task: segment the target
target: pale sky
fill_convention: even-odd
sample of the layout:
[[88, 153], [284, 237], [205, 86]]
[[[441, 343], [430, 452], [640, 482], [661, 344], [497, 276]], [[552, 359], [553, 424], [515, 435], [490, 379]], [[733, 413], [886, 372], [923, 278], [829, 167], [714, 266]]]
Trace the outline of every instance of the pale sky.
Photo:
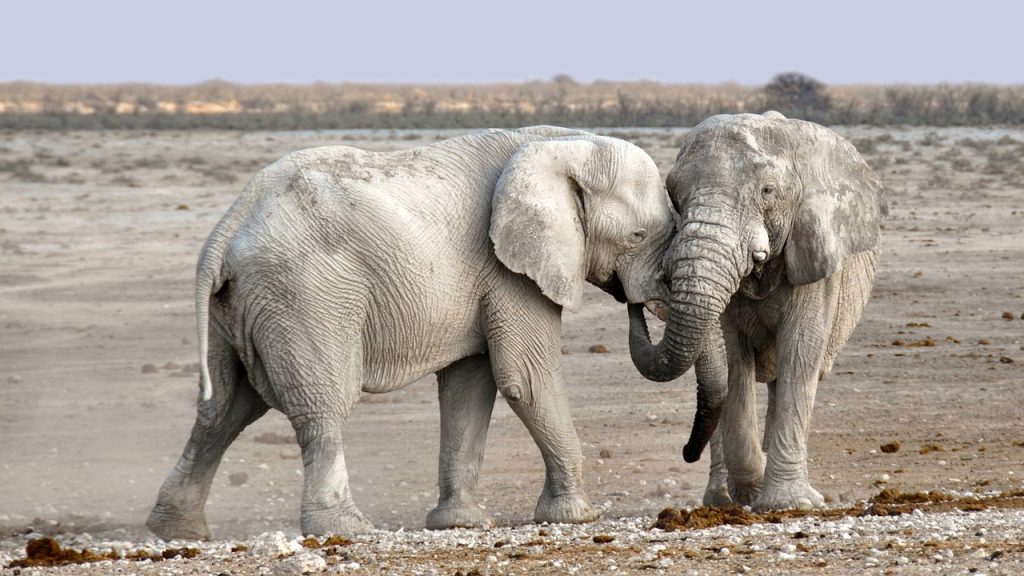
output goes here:
[[27, 80], [59, 83], [142, 82], [184, 84], [216, 78], [242, 83], [379, 82], [451, 83], [526, 81], [567, 73], [580, 81], [648, 79], [674, 83], [764, 83], [780, 71], [801, 71], [829, 84], [975, 82], [1024, 84], [1024, 2], [975, 0], [954, 3], [868, 0], [755, 2], [707, 0], [697, 2], [512, 0], [328, 1], [289, 0], [275, 3], [204, 0], [65, 1], [17, 0], [2, 3], [3, 24], [0, 33], [0, 81]]

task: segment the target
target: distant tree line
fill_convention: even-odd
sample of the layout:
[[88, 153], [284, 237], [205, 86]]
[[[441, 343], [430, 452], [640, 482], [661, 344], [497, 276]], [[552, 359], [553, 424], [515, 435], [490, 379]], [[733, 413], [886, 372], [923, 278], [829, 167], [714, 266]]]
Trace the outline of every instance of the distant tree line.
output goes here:
[[19, 82], [0, 84], [0, 129], [193, 129], [282, 130], [362, 128], [376, 129], [512, 127], [533, 124], [554, 124], [578, 127], [666, 127], [691, 126], [716, 113], [760, 112], [773, 108], [787, 115], [826, 124], [863, 125], [1018, 125], [1024, 123], [1024, 87], [965, 84], [871, 86], [828, 86], [808, 76], [793, 72], [780, 74], [764, 86], [718, 85], [672, 85], [649, 82], [607, 82], [579, 83], [564, 73], [547, 82], [488, 85], [366, 85], [362, 84], [244, 85], [212, 81], [192, 86], [122, 85], [48, 85]]

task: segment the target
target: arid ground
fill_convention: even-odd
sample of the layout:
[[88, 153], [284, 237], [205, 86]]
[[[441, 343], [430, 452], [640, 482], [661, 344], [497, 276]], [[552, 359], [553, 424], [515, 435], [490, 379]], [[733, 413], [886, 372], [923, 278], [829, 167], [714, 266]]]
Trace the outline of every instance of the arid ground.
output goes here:
[[[195, 258], [207, 234], [255, 170], [291, 150], [325, 144], [347, 144], [381, 151], [423, 145], [457, 132], [338, 132], [9, 132], [0, 134], [0, 542], [6, 551], [22, 544], [27, 529], [139, 541], [150, 537], [142, 524], [159, 486], [181, 451], [195, 416], [197, 354], [192, 289]], [[883, 231], [883, 252], [874, 292], [861, 324], [818, 391], [810, 442], [811, 480], [834, 506], [848, 506], [888, 488], [956, 493], [1021, 490], [1024, 477], [1024, 130], [856, 128], [837, 128], [855, 143], [886, 183], [890, 212]], [[687, 466], [680, 455], [695, 405], [693, 373], [667, 385], [645, 381], [629, 362], [625, 308], [590, 286], [581, 313], [564, 315], [564, 362], [576, 425], [585, 450], [585, 484], [605, 518], [655, 517], [662, 508], [698, 505], [704, 488], [708, 459]], [[435, 501], [439, 414], [432, 376], [393, 394], [363, 397], [348, 422], [347, 457], [356, 501], [378, 528], [419, 530]], [[243, 539], [278, 530], [297, 536], [302, 464], [287, 419], [272, 412], [243, 432], [223, 461], [206, 510], [217, 538]], [[544, 477], [541, 458], [525, 428], [500, 400], [494, 414], [480, 489], [489, 512], [504, 526], [528, 523]], [[649, 150], [664, 173], [670, 168], [684, 130], [604, 130]], [[696, 569], [712, 571], [732, 566], [717, 555]], [[454, 567], [440, 563], [441, 573], [455, 573]]]

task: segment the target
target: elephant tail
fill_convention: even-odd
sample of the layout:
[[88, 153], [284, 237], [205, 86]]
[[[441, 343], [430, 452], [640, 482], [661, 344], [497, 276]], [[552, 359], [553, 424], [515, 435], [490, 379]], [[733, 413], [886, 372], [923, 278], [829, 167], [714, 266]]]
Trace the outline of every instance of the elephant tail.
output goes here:
[[[272, 188], [291, 176], [291, 163], [285, 158], [258, 172], [246, 185], [240, 195], [216, 225], [201, 249], [196, 268], [195, 298], [197, 318], [197, 338], [198, 342], [201, 401], [213, 401], [213, 385], [209, 368], [209, 358], [210, 303], [212, 296], [222, 289], [230, 274], [226, 258], [229, 245], [238, 232], [259, 208], [261, 195], [268, 187]], [[215, 400], [210, 405], [211, 415], [215, 410]]]
[[225, 268], [225, 254], [228, 245], [237, 227], [238, 211], [236, 207], [232, 207], [222, 220], [218, 223], [202, 248], [197, 264], [195, 290], [197, 318], [197, 337], [199, 349], [199, 357], [201, 401], [210, 401], [212, 397], [212, 381], [209, 370], [209, 339], [210, 303], [211, 297], [221, 289], [227, 279], [227, 272]]
[[208, 353], [209, 349], [209, 309], [210, 299], [221, 287], [224, 281], [223, 268], [223, 253], [227, 242], [225, 235], [220, 234], [217, 228], [206, 242], [201, 252], [197, 267], [195, 290], [197, 317], [197, 335], [199, 351], [201, 401], [208, 401], [212, 399], [212, 382], [209, 371]]

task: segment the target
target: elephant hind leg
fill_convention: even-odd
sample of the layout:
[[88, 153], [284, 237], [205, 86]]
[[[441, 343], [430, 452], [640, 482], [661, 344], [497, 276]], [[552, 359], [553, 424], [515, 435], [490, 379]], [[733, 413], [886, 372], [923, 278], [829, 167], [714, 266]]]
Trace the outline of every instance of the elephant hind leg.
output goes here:
[[439, 460], [439, 503], [427, 516], [426, 527], [430, 529], [491, 527], [494, 521], [484, 513], [477, 501], [476, 490], [479, 471], [482, 465], [488, 430], [497, 390], [488, 355], [478, 355], [462, 359], [438, 373], [438, 392], [440, 403], [441, 442]]
[[251, 386], [242, 363], [232, 346], [217, 331], [212, 331], [208, 358], [216, 407], [211, 412], [209, 402], [200, 402], [191, 435], [180, 458], [160, 489], [157, 501], [145, 524], [153, 533], [162, 538], [209, 539], [211, 535], [204, 513], [204, 506], [221, 459], [228, 447], [245, 427], [266, 413], [269, 407]]
[[348, 414], [358, 399], [362, 385], [362, 345], [358, 336], [343, 337], [336, 333], [326, 334], [316, 332], [320, 326], [335, 327], [342, 323], [319, 318], [294, 317], [284, 326], [268, 328], [266, 340], [257, 346], [270, 386], [275, 391], [277, 403], [293, 425], [301, 449], [304, 468], [304, 480], [300, 523], [303, 534], [329, 535], [353, 535], [369, 531], [373, 528], [356, 506], [351, 493], [343, 450], [343, 433]]

